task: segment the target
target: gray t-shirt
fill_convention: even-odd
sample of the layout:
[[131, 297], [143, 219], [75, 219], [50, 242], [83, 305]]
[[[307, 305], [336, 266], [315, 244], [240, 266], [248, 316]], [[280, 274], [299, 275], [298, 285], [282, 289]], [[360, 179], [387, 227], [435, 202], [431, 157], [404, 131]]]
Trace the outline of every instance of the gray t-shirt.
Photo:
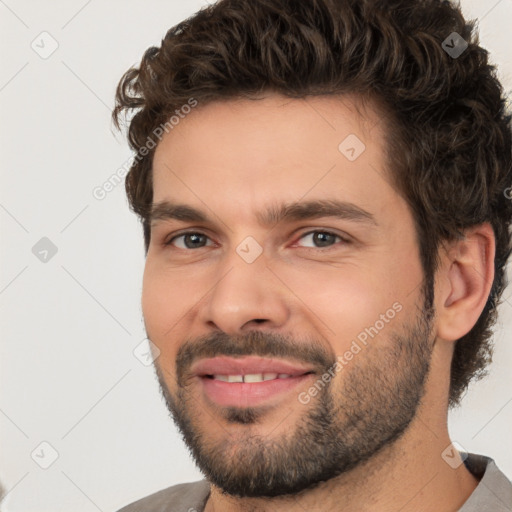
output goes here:
[[[464, 462], [469, 471], [479, 480], [479, 484], [471, 495], [458, 512], [512, 512], [512, 484], [496, 465], [492, 458], [469, 453]], [[207, 480], [175, 485], [137, 501], [123, 508], [117, 512], [203, 512], [209, 495], [210, 489]]]

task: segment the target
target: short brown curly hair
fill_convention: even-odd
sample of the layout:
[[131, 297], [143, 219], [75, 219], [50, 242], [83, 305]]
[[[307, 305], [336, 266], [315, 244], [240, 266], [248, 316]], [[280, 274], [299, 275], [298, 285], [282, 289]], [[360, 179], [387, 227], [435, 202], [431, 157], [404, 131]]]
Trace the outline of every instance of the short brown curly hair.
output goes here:
[[[124, 182], [131, 208], [142, 220], [146, 253], [150, 242], [149, 214], [152, 202], [152, 161], [155, 143], [148, 152], [148, 142], [176, 111], [193, 99], [201, 104], [239, 97], [251, 99], [273, 90], [295, 99], [313, 95], [357, 93], [362, 98], [373, 98], [390, 114], [386, 120], [388, 167], [395, 189], [408, 201], [414, 220], [424, 275], [426, 304], [433, 305], [433, 278], [438, 267], [440, 242], [461, 239], [464, 230], [487, 221], [492, 225], [496, 240], [495, 277], [485, 308], [471, 331], [457, 341], [451, 367], [449, 407], [457, 406], [470, 381], [482, 377], [492, 357], [491, 330], [497, 319], [497, 306], [506, 284], [505, 265], [511, 251], [510, 227], [512, 207], [505, 191], [512, 183], [511, 117], [506, 110], [504, 93], [486, 51], [479, 44], [474, 22], [466, 22], [458, 6], [439, 0], [219, 0], [170, 29], [159, 47], [147, 48], [139, 66], [129, 69], [118, 83], [113, 120], [119, 130], [121, 113], [134, 113], [127, 130], [130, 147], [138, 153]], [[458, 48], [460, 56], [449, 52], [448, 48]]]

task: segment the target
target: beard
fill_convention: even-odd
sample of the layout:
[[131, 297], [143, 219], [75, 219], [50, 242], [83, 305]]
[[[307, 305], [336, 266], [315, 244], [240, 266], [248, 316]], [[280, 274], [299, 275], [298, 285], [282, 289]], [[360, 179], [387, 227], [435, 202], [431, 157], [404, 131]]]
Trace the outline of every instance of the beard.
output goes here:
[[[228, 423], [237, 425], [237, 435], [231, 433], [228, 425], [222, 438], [213, 440], [208, 431], [208, 422], [197, 422], [204, 404], [190, 391], [191, 375], [188, 371], [193, 362], [204, 357], [249, 355], [286, 358], [313, 366], [318, 379], [337, 363], [335, 354], [328, 352], [317, 339], [298, 344], [296, 339], [256, 330], [243, 335], [231, 336], [221, 332], [184, 342], [179, 349], [176, 360], [177, 391], [174, 395], [169, 391], [161, 368], [155, 359], [155, 367], [162, 395], [172, 418], [198, 467], [208, 480], [227, 494], [238, 497], [274, 497], [299, 493], [352, 470], [398, 440], [414, 419], [422, 397], [429, 371], [433, 342], [430, 338], [433, 310], [427, 301], [411, 323], [403, 324], [400, 329], [391, 330], [392, 322], [383, 329], [388, 336], [379, 343], [382, 335], [371, 341], [332, 379], [308, 403], [299, 419], [279, 436], [257, 435], [252, 426], [264, 422], [265, 416], [272, 407], [214, 407], [215, 413]], [[340, 379], [339, 390], [334, 390], [332, 384]]]

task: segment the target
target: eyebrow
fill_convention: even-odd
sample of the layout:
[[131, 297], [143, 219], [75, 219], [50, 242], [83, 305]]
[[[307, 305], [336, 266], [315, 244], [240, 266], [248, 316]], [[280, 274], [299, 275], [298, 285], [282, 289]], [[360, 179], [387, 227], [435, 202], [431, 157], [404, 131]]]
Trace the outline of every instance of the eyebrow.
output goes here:
[[[259, 223], [264, 226], [271, 226], [283, 221], [293, 221], [329, 217], [377, 226], [379, 226], [373, 214], [350, 202], [335, 200], [314, 200], [302, 202], [294, 202], [281, 205], [272, 205], [263, 212], [258, 212], [256, 216]], [[152, 205], [149, 220], [151, 226], [160, 221], [172, 219], [189, 222], [208, 222], [212, 220], [203, 211], [187, 205], [174, 203], [164, 200]]]

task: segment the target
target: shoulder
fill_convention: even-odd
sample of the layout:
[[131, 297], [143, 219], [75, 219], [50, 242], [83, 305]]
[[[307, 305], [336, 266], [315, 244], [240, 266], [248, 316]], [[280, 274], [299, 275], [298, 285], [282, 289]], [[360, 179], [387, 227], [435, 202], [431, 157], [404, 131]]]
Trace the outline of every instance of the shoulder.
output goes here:
[[470, 472], [479, 480], [479, 484], [463, 506], [458, 512], [480, 512], [486, 510], [497, 512], [510, 512], [512, 509], [512, 483], [498, 467], [492, 458], [481, 455], [469, 453], [464, 463]]
[[209, 483], [205, 479], [200, 481], [180, 484], [175, 485], [157, 492], [128, 505], [117, 512], [202, 512], [210, 491]]

